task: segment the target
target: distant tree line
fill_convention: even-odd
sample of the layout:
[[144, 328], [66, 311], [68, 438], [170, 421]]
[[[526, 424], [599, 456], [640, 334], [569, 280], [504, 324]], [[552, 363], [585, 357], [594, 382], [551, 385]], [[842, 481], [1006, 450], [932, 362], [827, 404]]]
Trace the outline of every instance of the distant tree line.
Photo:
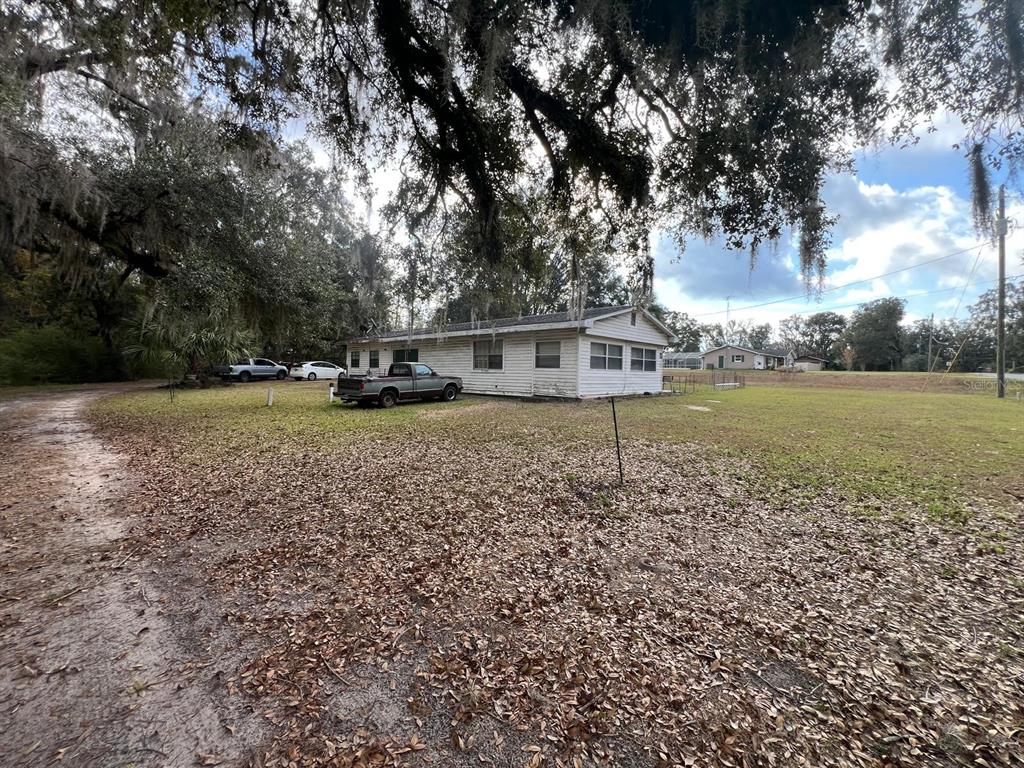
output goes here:
[[[771, 324], [732, 320], [725, 324], [703, 324], [685, 313], [664, 312], [663, 317], [679, 338], [672, 348], [678, 351], [699, 351], [730, 343], [759, 350], [770, 346], [824, 359], [829, 367], [837, 369], [922, 371], [933, 370], [978, 371], [994, 366], [996, 354], [997, 291], [993, 288], [980, 296], [965, 319], [921, 319], [905, 323], [905, 299], [883, 298], [860, 305], [848, 319], [839, 313], [827, 311], [784, 318], [774, 329]], [[1006, 353], [1008, 370], [1024, 369], [1024, 280], [1007, 283], [1006, 310]]]

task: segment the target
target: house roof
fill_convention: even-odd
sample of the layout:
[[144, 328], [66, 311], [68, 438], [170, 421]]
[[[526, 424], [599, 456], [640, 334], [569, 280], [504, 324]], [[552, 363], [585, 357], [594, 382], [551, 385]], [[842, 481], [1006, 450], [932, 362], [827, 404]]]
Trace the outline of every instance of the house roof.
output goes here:
[[826, 358], [810, 355], [800, 355], [795, 358], [798, 361], [805, 361], [810, 360], [822, 362], [829, 362]]
[[788, 356], [789, 352], [781, 348], [769, 348], [758, 350], [735, 344], [722, 345], [708, 350], [701, 354], [706, 355], [722, 349], [731, 348], [742, 350], [753, 354], [784, 358]]
[[[494, 331], [515, 332], [544, 329], [580, 328], [593, 327], [594, 321], [615, 316], [627, 312], [634, 311], [634, 307], [624, 306], [607, 306], [585, 309], [580, 317], [569, 312], [552, 313], [448, 324], [442, 327], [428, 327], [389, 332], [350, 339], [350, 343], [373, 341], [398, 341], [416, 338], [431, 338], [453, 336], [477, 335], [483, 332]], [[649, 312], [643, 309], [636, 309], [673, 340], [675, 334]]]

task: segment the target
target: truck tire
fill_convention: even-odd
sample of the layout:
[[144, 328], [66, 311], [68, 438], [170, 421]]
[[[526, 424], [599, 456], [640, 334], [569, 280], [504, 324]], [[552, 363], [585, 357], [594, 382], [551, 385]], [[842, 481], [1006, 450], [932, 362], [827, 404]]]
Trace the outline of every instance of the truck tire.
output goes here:
[[252, 377], [250, 371], [242, 371], [239, 375], [239, 380], [244, 383], [246, 383], [250, 381]]
[[458, 394], [457, 387], [453, 384], [448, 384], [444, 389], [442, 395], [442, 399], [445, 401], [453, 401], [457, 398]]
[[287, 376], [287, 372], [282, 370], [278, 370], [276, 374], [276, 379], [279, 380], [284, 380]]
[[398, 399], [397, 394], [394, 390], [389, 389], [382, 392], [379, 397], [379, 404], [384, 408], [389, 408], [395, 405]]

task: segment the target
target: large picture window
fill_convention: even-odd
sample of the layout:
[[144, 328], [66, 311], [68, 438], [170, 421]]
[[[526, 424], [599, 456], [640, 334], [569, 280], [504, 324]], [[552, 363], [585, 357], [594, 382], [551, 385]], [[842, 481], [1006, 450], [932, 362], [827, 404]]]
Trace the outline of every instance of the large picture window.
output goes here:
[[501, 370], [503, 367], [503, 340], [499, 339], [491, 339], [493, 340], [475, 341], [473, 345], [473, 368], [480, 370]]
[[623, 364], [623, 349], [622, 345], [618, 345], [594, 342], [590, 343], [590, 368], [604, 370], [622, 370]]
[[657, 350], [637, 347], [631, 347], [631, 371], [645, 371], [649, 372], [657, 370]]
[[543, 368], [552, 369], [560, 368], [560, 353], [561, 341], [547, 341], [545, 342], [536, 342], [535, 357], [535, 367], [539, 369]]
[[404, 349], [396, 349], [393, 353], [393, 362], [418, 362], [418, 348], [408, 348]]

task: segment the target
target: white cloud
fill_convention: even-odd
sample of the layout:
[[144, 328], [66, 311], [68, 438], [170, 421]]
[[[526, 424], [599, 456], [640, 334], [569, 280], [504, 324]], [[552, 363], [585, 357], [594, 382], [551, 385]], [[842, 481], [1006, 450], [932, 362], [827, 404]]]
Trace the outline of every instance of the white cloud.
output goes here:
[[[829, 265], [821, 297], [799, 298], [799, 276], [791, 245], [784, 246], [776, 258], [760, 261], [751, 273], [733, 254], [715, 246], [688, 248], [679, 263], [670, 263], [671, 249], [663, 242], [657, 252], [659, 277], [655, 282], [656, 296], [671, 309], [688, 312], [706, 322], [725, 322], [726, 296], [732, 296], [730, 317], [772, 323], [794, 313], [807, 314], [828, 309], [850, 314], [858, 303], [887, 296], [901, 296], [908, 300], [908, 318], [926, 316], [931, 312], [947, 317], [959, 306], [960, 318], [978, 295], [994, 286], [997, 274], [996, 249], [973, 230], [971, 203], [951, 185], [931, 184], [901, 188], [899, 184], [867, 183], [850, 174], [830, 178], [825, 190], [827, 206], [841, 217], [833, 232], [833, 244], [828, 253]], [[1012, 228], [1007, 243], [1007, 275], [1024, 274], [1024, 201], [1008, 201], [1008, 218], [1019, 223]]]

